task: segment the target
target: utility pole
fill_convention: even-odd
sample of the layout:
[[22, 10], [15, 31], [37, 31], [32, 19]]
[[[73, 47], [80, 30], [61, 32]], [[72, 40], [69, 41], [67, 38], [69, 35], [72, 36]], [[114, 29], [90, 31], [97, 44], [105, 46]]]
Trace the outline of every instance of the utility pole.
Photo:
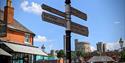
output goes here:
[[69, 0], [65, 0], [65, 5], [66, 3], [65, 8], [66, 17], [65, 18], [67, 22], [66, 25], [67, 25], [65, 33], [66, 33], [66, 63], [71, 63], [72, 59], [71, 61], [71, 8], [70, 10], [71, 6], [70, 3], [72, 2]]

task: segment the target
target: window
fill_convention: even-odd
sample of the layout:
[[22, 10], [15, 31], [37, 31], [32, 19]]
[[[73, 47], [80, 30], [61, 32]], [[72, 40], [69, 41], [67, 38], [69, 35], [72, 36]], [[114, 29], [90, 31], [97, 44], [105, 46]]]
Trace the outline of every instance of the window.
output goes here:
[[30, 44], [30, 34], [26, 33], [25, 34], [25, 42], [26, 44]]

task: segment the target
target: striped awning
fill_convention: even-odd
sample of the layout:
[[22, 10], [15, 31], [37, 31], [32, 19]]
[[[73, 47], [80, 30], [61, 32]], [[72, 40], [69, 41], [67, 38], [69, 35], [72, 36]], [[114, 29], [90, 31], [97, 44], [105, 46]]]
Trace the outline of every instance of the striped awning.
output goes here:
[[0, 48], [0, 55], [8, 56], [12, 56], [12, 55]]
[[5, 42], [2, 43], [4, 44], [15, 52], [24, 53], [36, 55], [40, 55], [47, 56], [47, 54], [45, 53], [40, 49], [36, 47], [28, 46], [16, 44]]

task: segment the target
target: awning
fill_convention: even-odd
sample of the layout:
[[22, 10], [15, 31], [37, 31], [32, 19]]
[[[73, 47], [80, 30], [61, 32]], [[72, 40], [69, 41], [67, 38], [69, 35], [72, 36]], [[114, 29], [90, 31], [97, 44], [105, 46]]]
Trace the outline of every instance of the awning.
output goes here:
[[111, 57], [107, 56], [94, 56], [87, 61], [88, 62], [105, 62], [114, 61]]
[[46, 52], [45, 54], [41, 49], [35, 47], [22, 45], [10, 43], [4, 42], [3, 43], [15, 52], [24, 53], [26, 53], [36, 55], [40, 55], [47, 56]]
[[0, 48], [0, 55], [11, 56], [12, 56], [12, 55]]

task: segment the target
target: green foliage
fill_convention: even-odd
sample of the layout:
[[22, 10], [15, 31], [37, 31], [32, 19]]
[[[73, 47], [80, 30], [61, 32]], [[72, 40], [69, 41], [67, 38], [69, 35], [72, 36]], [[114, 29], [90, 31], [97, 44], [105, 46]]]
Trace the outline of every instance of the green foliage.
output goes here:
[[120, 55], [121, 57], [119, 61], [121, 62], [125, 62], [125, 51], [124, 50], [120, 52]]
[[122, 51], [121, 54], [121, 58], [125, 58], [125, 51]]
[[85, 56], [85, 53], [81, 51], [77, 51], [76, 54], [79, 58], [80, 56], [83, 57]]
[[60, 50], [57, 54], [58, 59], [59, 58], [61, 58], [65, 57], [65, 53], [64, 50]]
[[[86, 53], [85, 53], [81, 51], [72, 51], [71, 54], [71, 58], [74, 59], [78, 57], [84, 57], [90, 54]], [[59, 50], [57, 53], [57, 57], [60, 58], [64, 58], [66, 54], [65, 54], [64, 50]]]
[[77, 52], [73, 51], [71, 53], [71, 58], [74, 59], [77, 57], [76, 53]]

